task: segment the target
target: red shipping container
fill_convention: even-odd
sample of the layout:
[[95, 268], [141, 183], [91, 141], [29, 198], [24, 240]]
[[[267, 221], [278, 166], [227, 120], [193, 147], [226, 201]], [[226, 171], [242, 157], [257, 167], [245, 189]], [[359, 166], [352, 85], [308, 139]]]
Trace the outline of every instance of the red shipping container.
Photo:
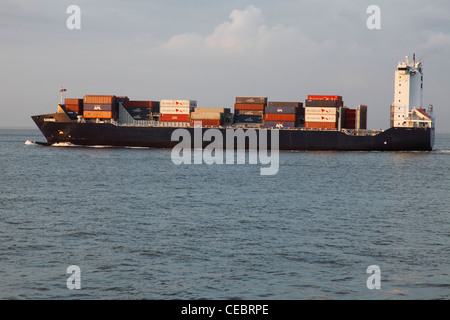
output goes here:
[[160, 121], [167, 122], [189, 122], [190, 120], [190, 115], [188, 114], [161, 114], [160, 119]]
[[296, 119], [296, 115], [294, 114], [266, 114], [265, 116], [265, 120], [268, 121], [285, 121], [294, 122]]
[[305, 128], [310, 129], [336, 129], [336, 123], [332, 122], [305, 122]]
[[201, 122], [202, 124], [202, 126], [221, 126], [221, 120], [217, 120], [207, 119], [201, 120], [195, 119], [197, 120], [191, 120], [191, 126], [194, 126], [194, 122]]
[[237, 110], [262, 110], [262, 112], [265, 108], [265, 104], [261, 104], [245, 103], [235, 103], [234, 107], [236, 111]]
[[157, 106], [159, 106], [159, 101], [125, 101], [123, 104], [124, 107], [128, 107], [143, 108], [151, 108]]
[[308, 95], [308, 100], [331, 100], [342, 101], [342, 96], [330, 95]]

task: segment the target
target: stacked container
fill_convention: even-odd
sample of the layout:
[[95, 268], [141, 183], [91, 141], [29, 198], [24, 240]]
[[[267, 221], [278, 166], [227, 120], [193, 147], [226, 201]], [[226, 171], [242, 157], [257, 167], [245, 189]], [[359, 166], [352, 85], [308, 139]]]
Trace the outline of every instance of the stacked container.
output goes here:
[[305, 103], [305, 128], [314, 129], [337, 129], [337, 125], [339, 120], [339, 110], [343, 105], [342, 96], [320, 95], [309, 95]]
[[359, 129], [367, 129], [367, 105], [359, 105], [356, 110], [356, 128]]
[[195, 107], [197, 106], [197, 102], [193, 100], [160, 100], [160, 121], [165, 122], [190, 122], [190, 113], [194, 111]]
[[293, 128], [297, 126], [303, 117], [304, 113], [303, 104], [300, 102], [269, 102], [267, 107], [265, 109], [265, 127], [278, 128]]
[[93, 118], [110, 119], [114, 117], [115, 111], [115, 106], [116, 99], [115, 101], [115, 96], [107, 95], [86, 95], [83, 100], [83, 118]]
[[234, 123], [239, 124], [262, 124], [264, 119], [264, 111], [267, 104], [267, 97], [236, 97], [236, 102], [234, 106], [235, 112], [234, 119]]
[[203, 127], [215, 127], [223, 125], [225, 116], [230, 114], [230, 108], [195, 108], [195, 111], [191, 115], [190, 119], [191, 122], [191, 126], [194, 126], [195, 122], [201, 122]]
[[135, 120], [151, 120], [153, 114], [159, 114], [160, 105], [160, 101], [123, 101], [123, 106], [126, 110], [132, 117]]
[[78, 114], [82, 114], [83, 112], [83, 99], [66, 98], [65, 101], [65, 105], [66, 111], [70, 112], [74, 112]]
[[346, 109], [345, 112], [345, 124], [343, 127], [347, 129], [355, 129], [356, 127], [356, 109]]

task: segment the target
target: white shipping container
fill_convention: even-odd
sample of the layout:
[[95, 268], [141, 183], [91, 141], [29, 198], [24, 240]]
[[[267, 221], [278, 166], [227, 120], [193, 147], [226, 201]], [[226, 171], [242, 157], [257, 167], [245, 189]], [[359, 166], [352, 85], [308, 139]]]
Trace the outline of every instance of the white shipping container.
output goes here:
[[337, 108], [329, 107], [323, 107], [325, 108], [319, 107], [305, 107], [305, 115], [309, 114], [312, 115], [336, 115], [337, 111]]
[[336, 122], [337, 120], [337, 119], [336, 115], [309, 115], [305, 114], [305, 122]]
[[197, 105], [197, 101], [191, 100], [161, 100], [160, 103], [160, 107], [196, 107]]
[[195, 113], [191, 113], [191, 119], [195, 119], [195, 120], [199, 119], [210, 120], [220, 120], [222, 116], [222, 113], [218, 112], [193, 112]]
[[164, 106], [166, 107], [160, 106], [160, 113], [163, 114], [190, 114], [191, 109], [189, 108], [191, 107], [170, 107]]

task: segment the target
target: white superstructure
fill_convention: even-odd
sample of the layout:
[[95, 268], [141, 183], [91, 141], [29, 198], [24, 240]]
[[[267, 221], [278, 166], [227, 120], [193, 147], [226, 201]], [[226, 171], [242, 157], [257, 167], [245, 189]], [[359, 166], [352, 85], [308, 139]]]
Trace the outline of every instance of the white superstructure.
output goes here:
[[422, 126], [431, 127], [433, 126], [433, 121], [432, 106], [429, 106], [427, 110], [423, 110], [423, 77], [422, 62], [415, 62], [415, 54], [412, 63], [407, 55], [404, 60], [399, 63], [395, 72], [395, 82], [394, 101], [391, 107], [391, 127], [418, 127]]

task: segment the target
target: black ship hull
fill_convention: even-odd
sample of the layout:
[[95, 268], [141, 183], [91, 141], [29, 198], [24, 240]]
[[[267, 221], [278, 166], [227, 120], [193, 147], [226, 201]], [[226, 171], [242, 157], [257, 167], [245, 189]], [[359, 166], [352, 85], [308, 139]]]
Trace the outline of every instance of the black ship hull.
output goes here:
[[[279, 150], [307, 150], [330, 151], [431, 151], [434, 144], [434, 128], [390, 128], [373, 135], [351, 135], [342, 131], [332, 130], [309, 130], [285, 129], [279, 130]], [[87, 123], [72, 121], [48, 121], [48, 115], [32, 116], [32, 118], [47, 140], [48, 145], [59, 143], [69, 143], [82, 146], [92, 146], [97, 145], [123, 147], [173, 148], [178, 144], [178, 140], [172, 142], [172, 134], [178, 127], [138, 126], [123, 126], [110, 123]], [[227, 128], [217, 128], [225, 138], [227, 131], [238, 129], [233, 127]], [[271, 138], [270, 129], [268, 129], [267, 140], [268, 147], [271, 147]], [[192, 136], [199, 131], [191, 127], [186, 127]], [[209, 145], [212, 141], [202, 141], [202, 147]], [[226, 139], [222, 140], [221, 146], [226, 147]], [[202, 133], [209, 128], [202, 128]]]

